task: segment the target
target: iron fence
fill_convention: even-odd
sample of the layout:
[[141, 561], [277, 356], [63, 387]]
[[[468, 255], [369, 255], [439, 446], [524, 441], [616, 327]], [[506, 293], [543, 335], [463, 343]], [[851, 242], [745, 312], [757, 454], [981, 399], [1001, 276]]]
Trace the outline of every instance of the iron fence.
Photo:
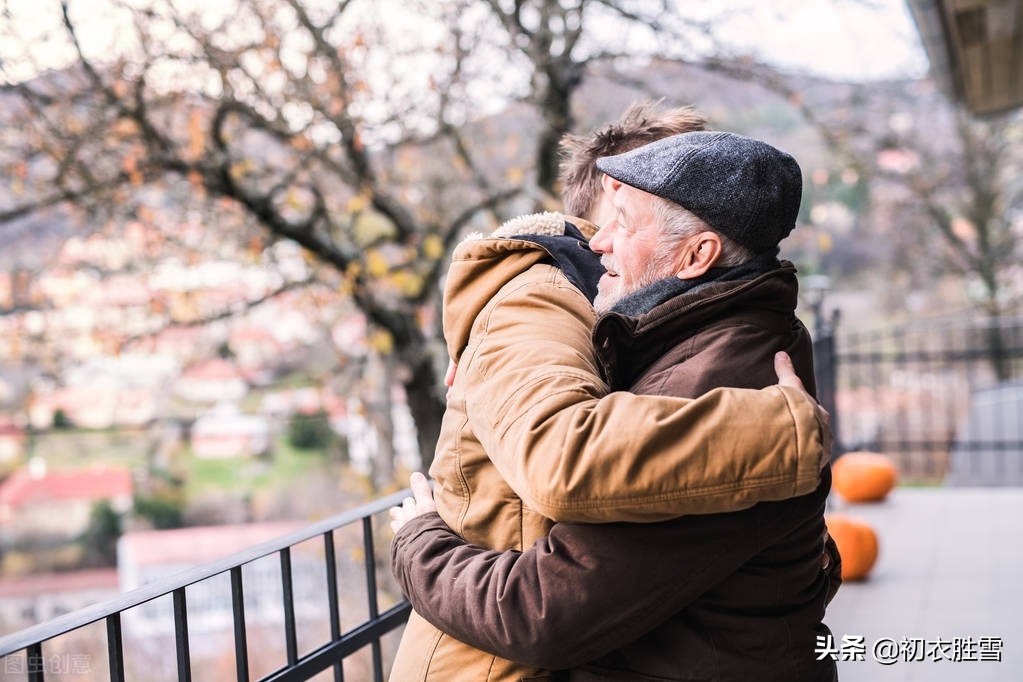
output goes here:
[[838, 451], [863, 450], [884, 452], [896, 459], [905, 480], [966, 485], [1023, 485], [1023, 318], [1013, 316], [994, 319], [960, 319], [907, 325], [885, 330], [819, 336], [815, 345], [819, 390], [823, 404], [832, 412]]
[[[387, 569], [378, 559], [381, 539], [374, 532], [374, 516], [397, 504], [409, 491], [403, 491], [235, 554], [153, 582], [110, 600], [0, 638], [0, 657], [7, 680], [13, 672], [29, 682], [44, 681], [54, 640], [100, 623], [104, 626], [106, 679], [117, 682], [135, 678], [126, 672], [124, 626], [135, 609], [159, 599], [170, 600], [171, 639], [155, 653], [166, 658], [173, 651], [171, 666], [178, 682], [191, 682], [194, 673], [193, 646], [202, 636], [190, 631], [188, 588], [227, 575], [229, 586], [225, 605], [233, 643], [233, 666], [229, 674], [217, 673], [211, 678], [276, 682], [331, 678], [338, 682], [346, 678], [346, 665], [356, 654], [368, 660], [356, 679], [384, 680], [383, 639], [396, 634], [410, 615], [410, 605], [395, 592], [385, 595], [394, 602], [382, 609], [378, 573]], [[818, 395], [833, 417], [837, 452], [865, 449], [888, 453], [896, 459], [905, 479], [983, 485], [1023, 483], [1023, 319], [1015, 318], [908, 325], [888, 330], [835, 335], [835, 323], [818, 327], [815, 343]], [[243, 568], [263, 559], [279, 564], [279, 606], [285, 663], [264, 674], [252, 668], [250, 655], [263, 644], [251, 645], [246, 613], [252, 592], [269, 592], [263, 584], [246, 590]], [[329, 634], [302, 649], [299, 645], [295, 561], [309, 565], [309, 542], [320, 543], [315, 559], [322, 561], [323, 583], [311, 591], [306, 587], [303, 598], [326, 604]], [[358, 529], [361, 581], [341, 581], [337, 534], [347, 529]], [[365, 592], [366, 617], [343, 630], [341, 605], [346, 595]]]
[[[54, 669], [55, 654], [46, 649], [56, 639], [102, 621], [105, 625], [107, 679], [118, 682], [134, 678], [126, 676], [124, 622], [132, 610], [162, 597], [172, 598], [174, 669], [178, 682], [190, 682], [193, 678], [192, 650], [197, 638], [189, 629], [189, 609], [186, 588], [229, 574], [229, 609], [233, 636], [234, 664], [231, 676], [242, 682], [252, 679], [243, 568], [253, 562], [275, 556], [280, 568], [281, 611], [283, 615], [283, 647], [286, 652], [286, 664], [259, 678], [260, 682], [306, 681], [332, 668], [335, 682], [345, 680], [345, 661], [368, 647], [370, 673], [361, 673], [357, 679], [385, 680], [381, 639], [405, 624], [411, 607], [404, 599], [394, 598], [395, 603], [382, 611], [378, 572], [386, 570], [378, 558], [378, 537], [374, 533], [374, 516], [399, 503], [409, 491], [402, 491], [240, 552], [145, 585], [110, 600], [0, 638], [0, 661], [7, 679], [19, 674], [29, 682], [43, 682], [47, 673], [74, 672]], [[293, 560], [296, 548], [318, 539], [321, 543], [325, 582], [317, 593], [327, 606], [330, 635], [304, 652], [299, 651]], [[367, 617], [346, 630], [342, 631], [341, 592], [337, 532], [353, 528], [361, 531], [361, 585], [345, 582], [345, 591], [365, 591]], [[213, 679], [228, 679], [228, 675], [216, 673]], [[96, 680], [96, 669], [86, 671]], [[155, 668], [157, 663], [150, 660], [146, 665]]]

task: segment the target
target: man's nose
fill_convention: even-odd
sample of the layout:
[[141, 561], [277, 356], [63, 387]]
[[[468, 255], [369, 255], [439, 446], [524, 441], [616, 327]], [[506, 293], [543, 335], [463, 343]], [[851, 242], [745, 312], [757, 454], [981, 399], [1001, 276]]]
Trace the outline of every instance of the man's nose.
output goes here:
[[611, 225], [609, 223], [608, 225], [597, 230], [597, 231], [591, 238], [588, 243], [590, 249], [596, 253], [606, 253], [606, 247], [609, 241], [608, 237]]

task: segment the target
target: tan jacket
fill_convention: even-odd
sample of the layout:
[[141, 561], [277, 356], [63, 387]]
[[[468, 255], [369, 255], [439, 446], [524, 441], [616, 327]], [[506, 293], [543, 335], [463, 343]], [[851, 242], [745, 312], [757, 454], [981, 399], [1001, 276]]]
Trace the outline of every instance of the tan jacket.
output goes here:
[[[812, 492], [820, 481], [820, 469], [828, 461], [829, 436], [814, 405], [795, 390], [776, 386], [762, 391], [719, 388], [696, 400], [608, 392], [593, 355], [591, 333], [595, 318], [588, 300], [555, 263], [550, 252], [528, 239], [510, 239], [509, 235], [564, 233], [566, 218], [556, 213], [514, 220], [489, 238], [466, 240], [455, 249], [445, 288], [444, 327], [449, 353], [458, 363], [432, 468], [438, 512], [446, 523], [469, 542], [493, 549], [524, 549], [547, 533], [553, 521], [659, 521], [685, 514], [703, 514], [745, 509], [760, 501], [786, 499]], [[390, 678], [394, 682], [433, 680], [503, 681], [542, 676], [543, 671], [500, 659], [447, 636], [413, 613], [402, 639]], [[586, 239], [595, 227], [573, 218]]]

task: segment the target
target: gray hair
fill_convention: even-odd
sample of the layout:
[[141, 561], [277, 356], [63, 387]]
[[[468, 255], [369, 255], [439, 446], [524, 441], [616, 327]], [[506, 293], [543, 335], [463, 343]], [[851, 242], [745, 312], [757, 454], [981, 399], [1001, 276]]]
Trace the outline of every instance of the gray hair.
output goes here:
[[660, 229], [658, 254], [654, 257], [657, 264], [668, 264], [675, 256], [679, 245], [688, 238], [705, 231], [712, 231], [720, 237], [723, 252], [714, 266], [721, 267], [735, 267], [753, 258], [755, 254], [751, 249], [742, 245], [711, 227], [700, 217], [676, 203], [654, 195], [652, 199], [652, 211]]

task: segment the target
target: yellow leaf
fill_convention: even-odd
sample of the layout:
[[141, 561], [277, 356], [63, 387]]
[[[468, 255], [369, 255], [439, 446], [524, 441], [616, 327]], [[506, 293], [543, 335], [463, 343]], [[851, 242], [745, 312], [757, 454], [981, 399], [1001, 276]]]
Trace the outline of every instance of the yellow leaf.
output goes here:
[[409, 270], [399, 270], [390, 275], [390, 282], [404, 297], [414, 297], [418, 295], [422, 288], [423, 278], [417, 274]]
[[369, 275], [375, 278], [385, 276], [389, 268], [389, 265], [386, 259], [376, 250], [372, 250], [367, 253], [365, 258], [366, 268]]
[[423, 253], [429, 260], [437, 260], [441, 258], [443, 254], [443, 242], [438, 235], [431, 234], [426, 236], [423, 242]]
[[137, 133], [138, 127], [134, 119], [121, 117], [115, 121], [112, 127], [112, 131], [117, 135], [123, 137], [128, 137]]
[[294, 210], [301, 210], [305, 208], [305, 202], [300, 195], [300, 194], [293, 189], [289, 189], [287, 193], [285, 202], [288, 207]]
[[365, 210], [357, 215], [352, 226], [352, 234], [355, 240], [359, 245], [366, 246], [373, 244], [379, 241], [391, 238], [395, 233], [395, 226], [387, 216], [374, 210]]
[[252, 169], [253, 165], [251, 160], [247, 159], [243, 159], [232, 163], [230, 170], [231, 176], [244, 176]]
[[389, 354], [393, 348], [393, 340], [391, 334], [385, 330], [376, 330], [368, 336], [368, 344], [375, 352], [382, 354]]
[[356, 195], [355, 195], [349, 199], [346, 206], [346, 210], [351, 213], [358, 213], [365, 209], [369, 203], [369, 198], [361, 193]]

